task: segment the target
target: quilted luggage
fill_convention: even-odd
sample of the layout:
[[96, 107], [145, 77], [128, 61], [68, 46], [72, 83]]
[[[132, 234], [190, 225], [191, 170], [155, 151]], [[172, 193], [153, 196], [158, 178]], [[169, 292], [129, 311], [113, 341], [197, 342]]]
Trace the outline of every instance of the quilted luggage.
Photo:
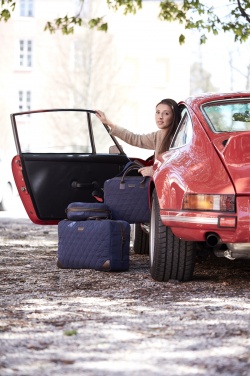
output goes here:
[[111, 218], [111, 213], [107, 205], [106, 205], [102, 203], [91, 203], [77, 202], [73, 202], [68, 205], [66, 209], [67, 218], [70, 220], [74, 221], [90, 219], [106, 219]]
[[130, 228], [129, 222], [121, 221], [108, 220], [94, 220], [76, 221], [64, 220], [59, 222], [58, 227], [58, 260], [57, 265], [59, 268], [80, 269], [93, 269], [101, 271], [125, 271], [129, 269]]
[[142, 175], [134, 176], [128, 176], [131, 170], [138, 170], [139, 166], [130, 166], [121, 177], [115, 177], [105, 181], [104, 184], [104, 203], [108, 206], [112, 213], [112, 219], [117, 220], [124, 220], [131, 224], [138, 223], [146, 223], [150, 222], [150, 215], [149, 196], [148, 192], [150, 179], [149, 177], [143, 177]]

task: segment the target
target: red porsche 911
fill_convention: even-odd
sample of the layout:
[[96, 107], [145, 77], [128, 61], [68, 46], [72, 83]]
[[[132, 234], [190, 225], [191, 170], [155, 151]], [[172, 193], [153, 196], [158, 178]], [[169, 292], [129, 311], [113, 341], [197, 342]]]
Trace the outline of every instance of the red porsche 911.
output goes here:
[[[151, 220], [149, 224], [136, 225], [135, 247], [137, 253], [147, 253], [149, 247], [150, 271], [154, 280], [163, 281], [173, 280], [186, 281], [192, 279], [197, 251], [206, 253], [212, 251], [219, 257], [226, 257], [232, 260], [239, 258], [250, 259], [250, 92], [244, 93], [208, 94], [190, 98], [179, 103], [182, 115], [181, 120], [169, 150], [161, 155], [154, 163], [154, 175], [150, 183]], [[65, 209], [69, 203], [79, 201], [92, 203], [102, 190], [106, 180], [119, 174], [130, 160], [114, 137], [108, 133], [106, 126], [99, 122], [93, 111], [76, 109], [54, 109], [11, 114], [11, 120], [18, 154], [12, 160], [12, 169], [18, 191], [29, 218], [36, 224], [56, 224], [66, 216]]]
[[150, 264], [152, 277], [157, 280], [164, 281], [175, 279], [186, 282], [192, 278], [196, 251], [201, 251], [210, 248], [219, 257], [226, 257], [232, 260], [239, 258], [250, 259], [250, 92], [247, 93], [221, 94], [212, 94], [188, 99], [179, 104], [182, 114], [182, 118], [169, 150], [154, 162], [154, 170], [150, 232]]

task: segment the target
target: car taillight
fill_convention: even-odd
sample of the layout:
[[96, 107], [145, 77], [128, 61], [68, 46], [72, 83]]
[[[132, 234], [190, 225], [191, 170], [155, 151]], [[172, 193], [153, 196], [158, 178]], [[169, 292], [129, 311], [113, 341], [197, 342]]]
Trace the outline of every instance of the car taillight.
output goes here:
[[203, 194], [186, 194], [183, 201], [183, 209], [185, 210], [189, 209], [190, 210], [202, 210], [229, 212], [235, 212], [235, 196], [233, 195], [228, 195], [224, 194], [220, 195], [216, 194], [217, 195]]

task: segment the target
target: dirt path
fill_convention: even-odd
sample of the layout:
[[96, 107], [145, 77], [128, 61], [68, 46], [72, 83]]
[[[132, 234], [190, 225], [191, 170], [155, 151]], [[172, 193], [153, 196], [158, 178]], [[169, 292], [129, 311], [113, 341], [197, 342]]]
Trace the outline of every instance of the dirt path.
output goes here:
[[148, 256], [144, 256], [131, 254], [131, 262], [130, 271], [123, 273], [104, 273], [87, 270], [61, 270], [56, 267], [57, 251], [57, 226], [36, 226], [27, 219], [4, 218], [3, 213], [0, 222], [0, 372], [0, 376], [11, 375], [82, 375], [86, 376], [155, 375], [173, 376], [182, 375], [214, 375], [246, 376], [250, 374], [250, 261], [231, 261], [222, 259], [210, 258], [205, 262], [199, 262], [196, 266], [194, 280], [188, 283], [160, 283], [153, 281], [150, 275]]

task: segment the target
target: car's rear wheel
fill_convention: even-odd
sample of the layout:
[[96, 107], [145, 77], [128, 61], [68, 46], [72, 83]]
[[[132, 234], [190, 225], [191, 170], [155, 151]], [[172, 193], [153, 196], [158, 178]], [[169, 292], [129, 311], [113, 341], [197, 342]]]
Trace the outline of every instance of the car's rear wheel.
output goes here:
[[134, 240], [133, 249], [135, 254], [149, 254], [149, 233], [142, 229], [142, 228], [141, 224], [135, 224], [134, 231]]
[[154, 191], [152, 199], [152, 205], [150, 229], [150, 271], [152, 278], [158, 281], [163, 281], [176, 280], [185, 282], [192, 279], [195, 261], [195, 242], [183, 241], [175, 236], [169, 227], [164, 226], [160, 217], [160, 210], [156, 191]]

